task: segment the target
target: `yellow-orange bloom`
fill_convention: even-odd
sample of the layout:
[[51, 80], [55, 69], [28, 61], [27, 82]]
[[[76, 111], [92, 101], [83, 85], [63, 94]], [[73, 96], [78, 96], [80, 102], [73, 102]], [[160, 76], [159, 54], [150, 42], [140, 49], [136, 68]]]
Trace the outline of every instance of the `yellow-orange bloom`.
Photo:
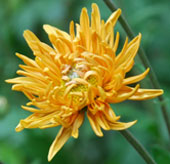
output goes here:
[[21, 54], [16, 54], [26, 65], [20, 65], [21, 69], [16, 73], [23, 76], [7, 80], [8, 83], [14, 83], [12, 90], [21, 91], [27, 96], [30, 101], [22, 108], [33, 113], [33, 114], [21, 121], [16, 128], [17, 133], [25, 128], [38, 128], [42, 129], [52, 127], [61, 126], [59, 133], [52, 144], [49, 151], [48, 158], [49, 162], [71, 136], [77, 139], [79, 128], [83, 122], [86, 111], [90, 123], [93, 130], [97, 136], [103, 136], [101, 129], [108, 130], [122, 130], [128, 128], [133, 125], [136, 121], [125, 123], [119, 122], [119, 118], [110, 107], [109, 103], [118, 103], [127, 100], [144, 100], [156, 97], [162, 94], [163, 90], [147, 89], [140, 89], [138, 83], [134, 88], [127, 85], [136, 83], [144, 78], [149, 71], [149, 67], [143, 74], [127, 78], [126, 73], [130, 71], [134, 63], [134, 58], [139, 48], [141, 37], [141, 33], [129, 43], [127, 38], [121, 51], [118, 55], [117, 50], [119, 42], [119, 33], [114, 37], [113, 29], [118, 18], [122, 11], [119, 9], [112, 14], [106, 22], [100, 18], [100, 13], [97, 5], [92, 3], [91, 21], [89, 18], [86, 8], [83, 7], [80, 18], [80, 24], [76, 24], [76, 31], [73, 20], [70, 24], [70, 30], [69, 34], [49, 25], [44, 25], [44, 28], [47, 33], [52, 44], [53, 48], [42, 42], [30, 31], [26, 30], [24, 36], [35, 57], [35, 61]]

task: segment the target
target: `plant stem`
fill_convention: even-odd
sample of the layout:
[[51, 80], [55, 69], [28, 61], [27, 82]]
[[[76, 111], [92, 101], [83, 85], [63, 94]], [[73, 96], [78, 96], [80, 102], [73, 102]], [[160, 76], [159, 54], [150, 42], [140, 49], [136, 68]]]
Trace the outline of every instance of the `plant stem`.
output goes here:
[[[138, 52], [140, 60], [141, 60], [145, 68], [150, 68], [149, 76], [151, 83], [153, 87], [153, 88], [160, 89], [160, 85], [156, 76], [155, 72], [154, 72], [152, 67], [148, 59], [147, 58], [147, 57], [143, 48], [141, 47], [140, 47]], [[169, 136], [170, 138], [170, 123], [168, 115], [168, 110], [167, 106], [165, 102], [165, 99], [163, 95], [159, 96], [158, 98], [160, 102], [162, 114], [163, 116], [168, 130]], [[119, 21], [125, 31], [130, 39], [133, 39], [135, 36], [131, 28], [126, 20], [124, 16], [121, 15], [119, 18]], [[111, 0], [103, 0], [111, 11], [114, 12], [114, 11], [118, 9], [117, 8]]]
[[123, 130], [119, 132], [127, 139], [127, 141], [135, 148], [133, 149], [137, 149], [135, 150], [140, 154], [147, 164], [156, 164], [156, 162], [154, 160], [147, 151], [137, 139], [127, 130]]

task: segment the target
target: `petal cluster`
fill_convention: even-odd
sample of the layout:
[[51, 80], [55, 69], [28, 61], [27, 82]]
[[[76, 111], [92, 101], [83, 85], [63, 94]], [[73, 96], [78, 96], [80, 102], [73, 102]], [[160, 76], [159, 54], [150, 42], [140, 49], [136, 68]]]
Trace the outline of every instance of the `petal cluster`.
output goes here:
[[114, 37], [114, 27], [121, 12], [120, 8], [110, 16], [106, 22], [100, 18], [100, 13], [97, 5], [92, 3], [92, 8], [91, 19], [89, 19], [86, 8], [83, 7], [80, 18], [80, 24], [76, 24], [72, 21], [70, 24], [70, 32], [67, 33], [49, 25], [44, 25], [44, 29], [48, 35], [52, 45], [52, 47], [40, 41], [31, 31], [27, 30], [24, 32], [24, 36], [36, 59], [31, 59], [19, 53], [15, 54], [26, 64], [18, 66], [22, 69], [17, 71], [17, 74], [22, 76], [16, 78], [7, 80], [8, 83], [13, 83], [12, 90], [21, 91], [27, 96], [30, 101], [21, 108], [34, 113], [25, 119], [21, 120], [15, 130], [19, 132], [25, 128], [38, 128], [42, 129], [52, 127], [61, 126], [59, 133], [52, 144], [49, 151], [48, 160], [50, 161], [72, 135], [76, 139], [79, 133], [78, 130], [83, 122], [85, 114], [86, 113], [92, 128], [97, 136], [103, 136], [101, 128], [105, 130], [123, 130], [133, 125], [136, 121], [127, 123], [119, 122], [120, 116], [116, 116], [109, 103], [118, 103], [127, 100], [144, 100], [156, 97], [162, 94], [163, 90], [147, 89], [140, 89], [138, 83], [134, 88], [127, 85], [136, 83], [143, 79], [149, 71], [149, 67], [143, 74], [127, 78], [125, 74], [132, 69], [134, 63], [134, 59], [139, 47], [141, 38], [141, 33], [129, 43], [127, 37], [121, 51], [117, 54], [117, 50], [119, 43], [119, 32]]

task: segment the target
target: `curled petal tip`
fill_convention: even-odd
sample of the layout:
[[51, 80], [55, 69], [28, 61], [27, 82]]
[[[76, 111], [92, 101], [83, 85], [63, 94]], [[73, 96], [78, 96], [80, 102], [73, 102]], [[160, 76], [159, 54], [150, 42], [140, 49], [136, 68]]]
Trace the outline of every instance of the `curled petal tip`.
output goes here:
[[16, 52], [15, 54], [19, 59], [22, 55], [21, 54]]
[[91, 7], [93, 8], [91, 9], [98, 8], [98, 5], [96, 3], [92, 3]]
[[48, 162], [50, 162], [51, 161], [53, 157], [49, 155], [48, 156]]
[[16, 126], [15, 130], [16, 132], [20, 132], [20, 131]]
[[91, 3], [93, 4], [90, 6], [94, 7], [92, 6], [97, 6], [96, 3]]
[[10, 79], [4, 81], [7, 83], [10, 83]]
[[52, 30], [54, 28], [52, 26], [48, 24], [44, 24], [43, 27], [43, 28], [47, 33], [48, 30]]
[[134, 120], [133, 123], [133, 125], [136, 124], [138, 120]]
[[33, 33], [29, 30], [25, 30], [23, 33], [24, 38], [25, 37], [30, 33]]
[[132, 126], [138, 121], [137, 120], [130, 122], [126, 123], [122, 122], [116, 122], [110, 125], [112, 130], [123, 130], [127, 129]]
[[146, 76], [150, 71], [150, 68], [147, 68], [145, 72]]
[[126, 127], [127, 125], [126, 129], [131, 127], [132, 126], [137, 123], [137, 120], [134, 120], [134, 121], [127, 123], [127, 124]]
[[117, 10], [117, 11], [121, 16], [122, 11], [119, 7]]
[[147, 68], [146, 72], [147, 70], [147, 74], [148, 72], [149, 74], [150, 68]]
[[161, 89], [160, 91], [160, 95], [164, 94], [164, 90]]
[[[132, 126], [137, 123], [137, 120], [134, 120], [134, 121], [127, 123], [126, 124], [126, 129], [131, 127]], [[122, 128], [122, 130], [123, 130], [123, 129]]]
[[76, 133], [72, 133], [72, 137], [76, 139], [78, 138], [78, 133], [74, 134]]
[[45, 30], [50, 26], [48, 24], [44, 24], [43, 27], [44, 31]]
[[44, 23], [43, 28], [50, 26], [51, 25], [45, 24]]
[[82, 12], [86, 12], [87, 14], [87, 8], [83, 7], [85, 8], [82, 8]]
[[137, 90], [140, 86], [140, 84], [137, 84], [135, 88], [137, 88]]
[[15, 129], [16, 132], [19, 132], [23, 130], [24, 129], [20, 123], [19, 123]]
[[138, 35], [140, 41], [142, 37], [142, 34], [140, 33]]

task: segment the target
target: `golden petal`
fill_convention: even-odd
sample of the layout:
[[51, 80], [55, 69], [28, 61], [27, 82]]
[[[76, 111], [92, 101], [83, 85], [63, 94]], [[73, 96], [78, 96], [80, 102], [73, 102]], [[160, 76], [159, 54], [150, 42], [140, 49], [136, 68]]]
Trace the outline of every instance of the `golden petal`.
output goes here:
[[90, 34], [89, 21], [89, 17], [87, 13], [87, 9], [85, 8], [83, 8], [81, 13], [80, 20], [80, 27], [83, 33], [81, 34], [83, 34], [85, 38], [84, 37], [85, 41], [85, 46], [89, 51], [90, 41]]
[[70, 31], [70, 35], [72, 40], [74, 40], [75, 36], [74, 23], [74, 21], [71, 21], [70, 24], [70, 29], [69, 27]]
[[[120, 61], [122, 57], [123, 58], [125, 52], [128, 46], [128, 37], [126, 37], [126, 39], [122, 49], [120, 53], [117, 55], [115, 60], [117, 61], [115, 62], [118, 63], [119, 59]], [[119, 64], [117, 64], [117, 65], [118, 65]]]
[[61, 40], [60, 36], [56, 38], [56, 36], [52, 34], [49, 35], [50, 40], [54, 47], [57, 51], [57, 53], [61, 54], [59, 55], [64, 55], [68, 53], [68, 52], [72, 52], [70, 50], [70, 46], [67, 45], [65, 41], [67, 39], [63, 38]]
[[102, 87], [98, 86], [97, 88], [98, 88], [100, 99], [101, 97], [101, 100], [105, 101], [106, 97], [106, 93], [104, 89]]
[[58, 134], [52, 144], [49, 150], [48, 157], [48, 161], [51, 161], [52, 159], [59, 150], [60, 150], [70, 137], [71, 135], [72, 129], [70, 128], [64, 128], [62, 127], [58, 133]]
[[134, 125], [137, 121], [137, 120], [134, 121], [126, 123], [120, 122], [110, 123], [109, 126], [110, 126], [112, 130], [123, 130], [128, 128]]
[[104, 86], [104, 89], [109, 90], [113, 90], [118, 91], [122, 86], [122, 84], [125, 74], [124, 68], [121, 69], [121, 67], [118, 71], [117, 69], [117, 72], [114, 72], [115, 75], [113, 77], [111, 81]]
[[[154, 98], [163, 94], [163, 90], [161, 89], [138, 89], [137, 92], [127, 99], [132, 100], [146, 100]], [[130, 90], [132, 89], [131, 87]]]
[[117, 9], [116, 11], [112, 13], [112, 14], [108, 19], [105, 24], [105, 29], [107, 33], [110, 31], [109, 28], [109, 23], [113, 24], [112, 25], [112, 27], [113, 29], [121, 13], [121, 9]]
[[41, 126], [46, 124], [46, 121], [43, 119], [34, 119], [30, 120], [20, 120], [20, 125], [21, 123], [22, 127], [29, 129], [33, 128], [37, 128]]
[[146, 71], [139, 75], [133, 76], [134, 77], [125, 78], [123, 81], [123, 85], [126, 85], [138, 82], [145, 78], [148, 73], [150, 69], [148, 69], [150, 68], [146, 69]]
[[98, 112], [95, 116], [97, 123], [98, 121], [99, 126], [100, 126], [105, 130], [110, 130], [110, 126], [109, 126], [108, 122], [102, 112]]
[[6, 82], [11, 83], [20, 84], [24, 84], [22, 85], [27, 86], [25, 84], [33, 86], [38, 86], [36, 87], [44, 88], [44, 83], [36, 82], [37, 81], [33, 79], [28, 77], [19, 77], [15, 78], [6, 80]]
[[[17, 131], [15, 132], [19, 132], [23, 130], [24, 128], [24, 127], [21, 123], [21, 121], [17, 126], [15, 130]], [[36, 117], [35, 114], [33, 114], [29, 116], [24, 120], [30, 120], [35, 118]]]
[[115, 41], [113, 49], [116, 54], [116, 52], [119, 44], [119, 40], [120, 36], [119, 32], [117, 32]]
[[[20, 127], [27, 128], [39, 128], [43, 126], [51, 124], [52, 122], [55, 123], [51, 120], [57, 115], [58, 111], [57, 112], [49, 113], [35, 113], [31, 115], [25, 119], [24, 120], [20, 120]], [[57, 123], [57, 121], [54, 122]], [[17, 129], [18, 131], [18, 128]]]
[[23, 130], [25, 128], [19, 123], [15, 129], [16, 132], [19, 132]]
[[43, 54], [47, 56], [51, 59], [51, 57], [53, 57], [57, 55], [55, 50], [50, 46], [42, 42], [37, 42], [37, 43], [41, 49], [41, 50], [43, 53]]
[[91, 26], [93, 30], [97, 32], [98, 35], [100, 33], [101, 23], [100, 12], [98, 7], [94, 2], [92, 5], [91, 21]]
[[19, 64], [19, 67], [24, 70], [28, 72], [36, 72], [40, 73], [41, 72], [42, 74], [42, 69], [35, 67], [31, 67], [33, 66]]
[[114, 94], [113, 97], [108, 97], [107, 100], [108, 101], [111, 103], [118, 103], [126, 100], [130, 98], [128, 97], [130, 97], [136, 93], [139, 88], [139, 84], [137, 84], [136, 87], [129, 91], [125, 90], [127, 91], [123, 90], [127, 88], [125, 87], [121, 87], [123, 88], [119, 90], [116, 96]]
[[114, 122], [120, 119], [120, 116], [116, 116], [116, 115], [113, 110], [110, 106], [110, 105], [106, 103], [105, 105], [105, 109], [102, 111], [104, 116], [105, 116], [106, 119], [110, 122]]
[[39, 73], [33, 72], [35, 73], [30, 73], [25, 71], [19, 70], [17, 72], [18, 75], [21, 75], [32, 78], [33, 79], [36, 81], [39, 80], [37, 81], [42, 81], [44, 83], [48, 83], [48, 80], [43, 77], [45, 76]]
[[40, 52], [40, 50], [38, 46], [37, 47], [37, 42], [40, 42], [40, 40], [36, 37], [34, 33], [28, 30], [25, 30], [23, 36], [24, 34], [24, 37], [27, 43], [31, 49], [34, 53]]
[[67, 35], [67, 33], [63, 31], [58, 29], [58, 28], [45, 24], [44, 26], [43, 24], [43, 27], [46, 33], [49, 35], [54, 34], [52, 35], [56, 36], [56, 38], [59, 36], [63, 37], [69, 40], [70, 40], [70, 37], [68, 33]]
[[33, 60], [21, 54], [17, 53], [16, 52], [16, 56], [22, 60], [23, 60], [24, 63], [29, 66], [38, 67], [37, 63]]
[[30, 111], [28, 112], [38, 113], [45, 114], [46, 112], [46, 114], [50, 113], [54, 111], [54, 109], [48, 110], [42, 110], [30, 107], [24, 106], [22, 105], [21, 107], [25, 110]]
[[102, 137], [103, 135], [102, 130], [101, 132], [101, 127], [100, 126], [96, 120], [95, 115], [94, 115], [89, 111], [87, 111], [87, 116], [91, 125], [91, 126], [93, 130], [97, 136]]
[[124, 51], [124, 55], [121, 56], [121, 58], [117, 56], [116, 59], [116, 64], [115, 62], [117, 69], [118, 69], [123, 66], [125, 69], [127, 73], [132, 67], [134, 63], [134, 57], [136, 56], [140, 43], [141, 38], [141, 34], [140, 34], [129, 43], [125, 52]]
[[35, 96], [32, 94], [28, 92], [23, 91], [24, 95], [30, 100], [32, 101], [27, 103], [29, 104], [30, 102], [32, 104], [33, 99], [35, 99]]
[[84, 113], [86, 112], [83, 112], [79, 113], [77, 118], [76, 119], [73, 124], [72, 133], [71, 135], [75, 138], [78, 138], [79, 132], [78, 130], [81, 125], [82, 125], [84, 118]]
[[59, 126], [60, 125], [57, 121], [57, 123], [52, 123], [47, 125], [43, 125], [38, 128], [43, 129], [55, 127]]
[[73, 51], [73, 43], [69, 40], [63, 37], [58, 37], [58, 39], [62, 41], [64, 44], [65, 48], [67, 51], [67, 53], [72, 53]]

